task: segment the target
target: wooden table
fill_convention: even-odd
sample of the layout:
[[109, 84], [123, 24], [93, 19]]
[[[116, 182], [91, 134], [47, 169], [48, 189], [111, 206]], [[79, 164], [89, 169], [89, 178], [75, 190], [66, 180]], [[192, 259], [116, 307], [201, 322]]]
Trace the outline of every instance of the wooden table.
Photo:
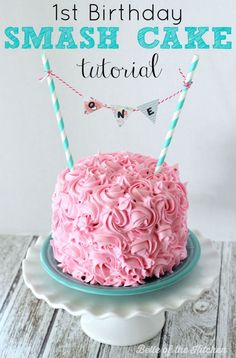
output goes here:
[[[236, 290], [236, 242], [214, 243], [221, 254], [221, 265], [219, 273], [219, 278], [215, 283], [213, 288], [196, 301], [185, 304], [178, 313], [166, 313], [166, 322], [160, 334], [143, 345], [127, 347], [112, 347], [108, 345], [100, 344], [90, 339], [81, 331], [78, 317], [74, 317], [61, 310], [54, 310], [41, 300], [36, 299], [23, 282], [21, 263], [29, 246], [35, 242], [36, 236], [0, 236], [0, 262], [1, 266], [0, 281], [0, 357], [15, 358], [37, 357], [84, 358], [103, 358], [108, 357], [112, 358], [153, 357], [202, 357], [236, 357], [236, 304], [235, 300]], [[218, 349], [218, 353], [213, 352]]]

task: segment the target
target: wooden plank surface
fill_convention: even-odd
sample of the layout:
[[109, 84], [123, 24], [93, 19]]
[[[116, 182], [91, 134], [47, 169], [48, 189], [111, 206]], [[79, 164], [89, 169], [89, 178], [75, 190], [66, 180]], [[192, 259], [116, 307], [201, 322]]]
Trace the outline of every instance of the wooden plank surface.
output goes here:
[[19, 288], [17, 288], [16, 292], [13, 296], [11, 301], [5, 311], [0, 323], [0, 344], [1, 350], [0, 357], [26, 357], [37, 357], [39, 353], [44, 340], [45, 335], [48, 333], [48, 328], [52, 319], [54, 311], [44, 302], [35, 298], [32, 294], [29, 289], [26, 288], [22, 278], [21, 279], [18, 284]]
[[[7, 265], [12, 259], [10, 267], [16, 275], [13, 281], [14, 285], [11, 284], [12, 278], [12, 274], [5, 264], [3, 265], [6, 271], [5, 275], [10, 277], [11, 281], [9, 281], [7, 297], [10, 296], [10, 300], [5, 300], [4, 305], [2, 306], [0, 318], [0, 357], [14, 358], [29, 357], [37, 357], [47, 333], [54, 311], [44, 302], [35, 298], [30, 291], [24, 284], [21, 269], [21, 262], [26, 253], [28, 246], [34, 242], [33, 238], [19, 237], [10, 237], [9, 240], [10, 248], [7, 250], [9, 258], [6, 258]], [[5, 279], [5, 288], [7, 292], [7, 280]], [[6, 248], [6, 240], [1, 240], [2, 243], [4, 241], [4, 245]], [[14, 270], [11, 265], [16, 265]], [[14, 243], [16, 247], [14, 250]], [[3, 263], [5, 260], [3, 256]]]
[[50, 335], [48, 338], [47, 343], [42, 351], [40, 356], [44, 358], [49, 357], [80, 357], [93, 358], [97, 356], [99, 349], [100, 345], [101, 344], [91, 339], [83, 333], [80, 327], [80, 321], [79, 317], [75, 317], [70, 315], [65, 311], [59, 310], [55, 321]]
[[218, 307], [218, 317], [216, 337], [216, 346], [226, 351], [226, 357], [236, 357], [236, 242], [231, 243], [223, 243], [222, 260], [222, 264], [220, 281], [218, 297], [219, 298]]
[[[163, 337], [162, 355], [161, 353], [159, 357], [166, 357], [168, 352], [172, 357], [176, 357], [182, 354], [189, 356], [200, 355], [200, 353], [206, 357], [214, 357], [215, 354], [214, 349], [215, 345], [216, 327], [217, 317], [219, 280], [216, 280], [212, 289], [206, 292], [198, 299], [193, 302], [189, 302], [183, 305], [183, 307], [176, 313], [167, 312], [167, 317]], [[220, 271], [220, 262], [216, 262]]]
[[21, 262], [24, 257], [26, 251], [31, 242], [32, 242], [33, 238], [32, 236], [13, 236], [7, 235], [9, 236], [0, 236], [0, 260], [1, 264], [0, 277], [0, 310], [3, 305], [5, 300], [7, 299], [7, 296], [9, 293], [11, 285], [13, 289], [21, 275]]
[[[198, 300], [185, 304], [178, 313], [167, 313], [165, 325], [158, 336], [142, 345], [126, 347], [113, 347], [96, 342], [88, 338], [82, 331], [80, 327], [79, 318], [71, 316], [64, 311], [51, 309], [45, 302], [36, 299], [24, 284], [20, 264], [28, 248], [32, 243], [32, 237], [28, 236], [17, 237], [13, 236], [0, 237], [0, 257], [3, 269], [0, 275], [1, 290], [0, 295], [0, 357], [13, 358], [40, 357], [47, 358], [78, 358], [117, 358], [156, 357], [160, 358], [169, 357], [218, 357], [236, 358], [236, 305], [235, 301], [236, 287], [236, 243], [230, 243], [216, 244], [221, 253], [221, 264], [219, 280], [215, 282], [213, 289], [204, 293]], [[190, 353], [194, 346], [199, 346], [195, 349], [213, 348], [221, 349], [221, 353]]]
[[[218, 282], [216, 282], [213, 289], [203, 294], [199, 299], [194, 302], [189, 302], [182, 307], [178, 313], [167, 313], [166, 323], [163, 338], [162, 353], [159, 357], [166, 357], [168, 352], [171, 357], [178, 357], [181, 353], [188, 355], [186, 356], [201, 355], [196, 351], [200, 349], [203, 357], [214, 357], [214, 353], [216, 329], [218, 298]], [[208, 354], [205, 350], [212, 348], [212, 352]]]

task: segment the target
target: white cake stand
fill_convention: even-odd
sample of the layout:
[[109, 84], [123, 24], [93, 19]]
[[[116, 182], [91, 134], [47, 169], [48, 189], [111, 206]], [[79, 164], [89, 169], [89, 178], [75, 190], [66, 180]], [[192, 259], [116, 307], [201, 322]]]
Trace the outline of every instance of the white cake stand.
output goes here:
[[177, 310], [187, 301], [196, 299], [205, 291], [210, 289], [218, 273], [218, 254], [212, 246], [211, 241], [203, 238], [197, 231], [195, 233], [200, 241], [202, 253], [199, 261], [196, 267], [192, 273], [176, 285], [155, 292], [138, 295], [117, 297], [86, 294], [73, 289], [68, 288], [56, 282], [45, 272], [41, 266], [39, 254], [44, 238], [40, 237], [34, 246], [29, 249], [23, 263], [23, 274], [24, 280], [27, 286], [37, 298], [45, 300], [51, 307], [64, 309], [71, 314], [77, 316], [81, 316], [81, 326], [84, 332], [90, 337], [100, 342], [113, 345], [119, 345], [124, 346], [138, 344], [154, 337], [163, 327], [165, 320], [164, 312], [168, 310], [172, 311]]

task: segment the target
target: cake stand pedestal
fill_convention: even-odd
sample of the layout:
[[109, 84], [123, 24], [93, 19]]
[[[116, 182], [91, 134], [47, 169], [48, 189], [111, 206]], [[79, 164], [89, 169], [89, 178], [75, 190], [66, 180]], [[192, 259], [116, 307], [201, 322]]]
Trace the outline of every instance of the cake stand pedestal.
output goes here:
[[81, 316], [81, 326], [84, 332], [90, 337], [100, 342], [113, 345], [125, 346], [138, 344], [150, 339], [157, 335], [163, 327], [165, 320], [164, 311], [177, 311], [186, 301], [198, 299], [204, 291], [210, 289], [218, 273], [219, 257], [217, 252], [213, 247], [210, 240], [203, 238], [199, 233], [195, 231], [201, 245], [201, 257], [194, 271], [176, 285], [154, 292], [139, 295], [125, 296], [101, 296], [84, 293], [78, 291], [64, 286], [52, 279], [43, 269], [40, 262], [40, 248], [45, 239], [40, 237], [33, 247], [29, 248], [26, 257], [23, 262], [23, 276], [26, 284], [37, 298], [45, 300], [50, 306], [56, 309], [60, 308], [64, 309], [71, 314], [77, 316]]
[[115, 317], [104, 318], [104, 319], [94, 317], [93, 315], [89, 314], [82, 315], [80, 323], [83, 330], [89, 337], [100, 342], [113, 345], [125, 346], [138, 344], [146, 341], [154, 337], [159, 333], [163, 326], [165, 322], [165, 315], [163, 311], [155, 315], [150, 316], [144, 315], [145, 316], [138, 315], [134, 317], [126, 319], [125, 318]]

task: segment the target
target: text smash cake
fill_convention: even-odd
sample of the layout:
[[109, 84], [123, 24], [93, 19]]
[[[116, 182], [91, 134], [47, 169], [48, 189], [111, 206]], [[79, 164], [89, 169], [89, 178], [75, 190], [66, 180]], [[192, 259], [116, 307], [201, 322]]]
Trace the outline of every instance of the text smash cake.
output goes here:
[[53, 197], [52, 245], [54, 256], [62, 270], [80, 281], [108, 286], [134, 286], [145, 283], [146, 278], [155, 276], [158, 278], [176, 267], [187, 256], [186, 247], [188, 233], [186, 217], [188, 206], [187, 194], [185, 184], [180, 182], [178, 168], [174, 166], [163, 165], [160, 173], [155, 173], [156, 160], [152, 157], [126, 152], [99, 154], [78, 161], [74, 166], [73, 170], [66, 169], [59, 175]]

